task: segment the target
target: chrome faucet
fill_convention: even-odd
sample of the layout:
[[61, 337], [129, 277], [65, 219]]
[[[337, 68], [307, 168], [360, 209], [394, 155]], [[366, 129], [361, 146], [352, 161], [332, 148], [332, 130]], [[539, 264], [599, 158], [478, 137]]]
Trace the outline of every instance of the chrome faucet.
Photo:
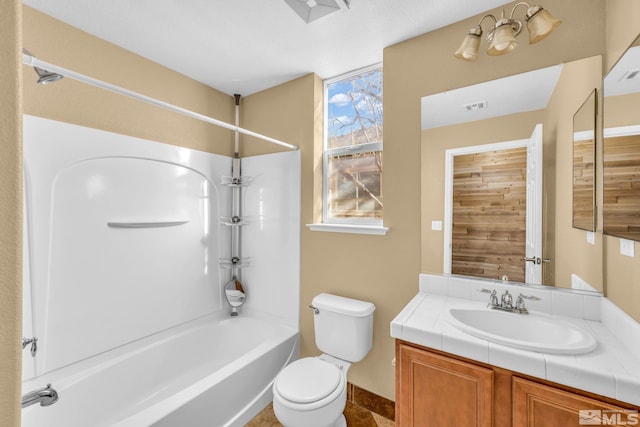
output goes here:
[[539, 301], [540, 298], [533, 296], [528, 296], [521, 293], [518, 296], [514, 307], [513, 302], [513, 297], [507, 289], [501, 297], [498, 303], [497, 290], [479, 289], [479, 292], [490, 294], [490, 301], [487, 306], [493, 309], [524, 314], [528, 314], [528, 311], [525, 306], [525, 300], [530, 300]]
[[30, 392], [22, 396], [22, 401], [21, 405], [23, 409], [39, 402], [41, 406], [50, 406], [58, 401], [58, 394], [55, 389], [51, 388], [51, 384], [47, 384], [47, 386]]
[[505, 310], [509, 311], [513, 309], [513, 298], [511, 294], [510, 295], [507, 289], [504, 294], [501, 297], [501, 308], [505, 309]]

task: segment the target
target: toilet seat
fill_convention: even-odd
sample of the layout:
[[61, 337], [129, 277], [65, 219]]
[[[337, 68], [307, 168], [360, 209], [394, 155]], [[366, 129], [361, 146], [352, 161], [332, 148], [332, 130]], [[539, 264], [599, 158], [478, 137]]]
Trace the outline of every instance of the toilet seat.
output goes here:
[[312, 410], [329, 404], [340, 396], [346, 386], [346, 382], [343, 372], [335, 365], [315, 357], [307, 357], [296, 361], [285, 367], [278, 376], [274, 384], [273, 390], [283, 405], [293, 409], [305, 411]]

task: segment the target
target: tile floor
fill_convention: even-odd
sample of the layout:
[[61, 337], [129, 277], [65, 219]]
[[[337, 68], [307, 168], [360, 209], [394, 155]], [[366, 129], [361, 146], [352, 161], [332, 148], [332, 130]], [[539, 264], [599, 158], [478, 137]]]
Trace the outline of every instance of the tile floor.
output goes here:
[[[348, 427], [394, 427], [396, 423], [379, 415], [365, 409], [349, 401], [346, 404], [344, 413], [346, 418]], [[283, 427], [277, 420], [274, 414], [272, 404], [270, 404], [260, 413], [248, 423], [245, 427]]]

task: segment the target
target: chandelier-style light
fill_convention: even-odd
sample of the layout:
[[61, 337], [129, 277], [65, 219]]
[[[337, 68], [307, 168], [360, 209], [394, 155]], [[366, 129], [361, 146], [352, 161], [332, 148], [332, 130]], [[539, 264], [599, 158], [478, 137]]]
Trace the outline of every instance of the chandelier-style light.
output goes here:
[[468, 61], [476, 61], [483, 31], [481, 25], [485, 18], [493, 18], [494, 25], [486, 38], [489, 43], [487, 54], [493, 56], [503, 55], [515, 49], [518, 43], [516, 38], [522, 30], [523, 26], [522, 21], [515, 19], [514, 14], [518, 6], [526, 6], [525, 20], [529, 36], [529, 43], [533, 44], [543, 39], [557, 28], [562, 22], [554, 17], [540, 5], [532, 6], [524, 2], [519, 2], [512, 8], [509, 18], [505, 17], [505, 13], [502, 9], [501, 19], [496, 19], [494, 15], [488, 14], [482, 17], [477, 25], [469, 30], [462, 43], [454, 55], [457, 58]]

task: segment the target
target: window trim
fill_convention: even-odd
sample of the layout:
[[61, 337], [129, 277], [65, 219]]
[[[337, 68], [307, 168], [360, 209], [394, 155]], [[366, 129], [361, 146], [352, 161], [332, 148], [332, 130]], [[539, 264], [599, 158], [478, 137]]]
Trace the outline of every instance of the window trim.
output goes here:
[[[384, 69], [382, 62], [348, 72], [332, 78], [323, 81], [323, 111], [324, 116], [323, 131], [322, 160], [322, 224], [329, 226], [355, 226], [354, 230], [364, 227], [376, 229], [383, 228], [383, 219], [363, 218], [328, 218], [328, 194], [329, 190], [328, 163], [329, 156], [357, 154], [365, 152], [379, 151], [383, 153], [383, 140], [349, 147], [341, 147], [330, 149], [327, 148], [328, 142], [328, 86], [335, 83], [356, 75], [363, 74], [371, 71]], [[328, 231], [337, 231], [330, 227], [326, 227]]]

